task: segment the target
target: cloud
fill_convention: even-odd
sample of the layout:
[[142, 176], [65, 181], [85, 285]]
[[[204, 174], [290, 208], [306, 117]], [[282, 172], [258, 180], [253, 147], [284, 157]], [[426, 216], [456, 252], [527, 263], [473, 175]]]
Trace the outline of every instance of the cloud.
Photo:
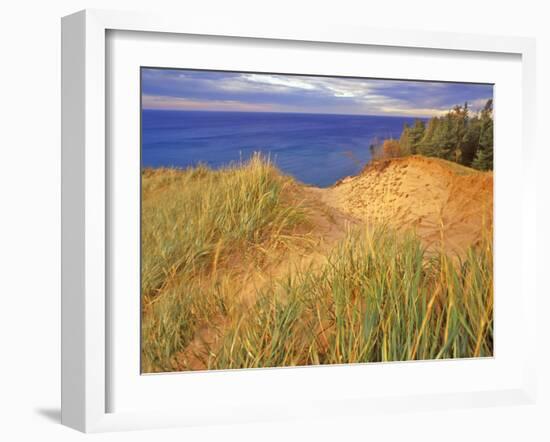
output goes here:
[[481, 98], [474, 100], [470, 101], [469, 104], [470, 109], [474, 112], [478, 112], [482, 110], [486, 104], [488, 100], [493, 97], [484, 97], [486, 98]]
[[230, 100], [196, 100], [177, 97], [148, 95], [142, 95], [142, 109], [172, 110], [200, 110], [223, 111], [264, 112], [272, 111], [272, 107], [268, 104], [256, 104], [246, 103]]
[[160, 109], [246, 110], [255, 111], [388, 115], [419, 116], [439, 115], [457, 104], [472, 103], [472, 109], [477, 110], [483, 106], [488, 97], [492, 97], [492, 86], [484, 84], [452, 83], [417, 81], [269, 74], [167, 69], [142, 69], [142, 93], [144, 97], [144, 107]]
[[448, 109], [443, 110], [439, 109], [425, 108], [398, 108], [384, 107], [380, 110], [386, 115], [406, 116], [415, 117], [428, 117], [441, 116], [448, 112]]
[[273, 86], [294, 89], [312, 90], [316, 89], [316, 86], [307, 80], [303, 80], [299, 77], [285, 76], [276, 75], [256, 74], [246, 74], [241, 77], [244, 82], [261, 83], [265, 85], [271, 85]]

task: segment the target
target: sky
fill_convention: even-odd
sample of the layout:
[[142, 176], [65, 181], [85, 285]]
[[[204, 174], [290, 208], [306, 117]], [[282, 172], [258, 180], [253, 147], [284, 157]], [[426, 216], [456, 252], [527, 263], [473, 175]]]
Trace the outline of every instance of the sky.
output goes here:
[[267, 112], [286, 112], [363, 115], [385, 115], [427, 117], [442, 115], [455, 105], [468, 102], [472, 111], [478, 111], [493, 94], [493, 86], [487, 84], [455, 83], [354, 78], [308, 76], [171, 69], [142, 68], [142, 109]]

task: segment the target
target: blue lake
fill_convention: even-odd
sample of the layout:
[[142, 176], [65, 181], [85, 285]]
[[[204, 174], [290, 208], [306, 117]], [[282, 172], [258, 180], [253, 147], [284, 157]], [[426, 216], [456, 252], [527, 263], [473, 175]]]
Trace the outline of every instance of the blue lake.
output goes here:
[[415, 118], [400, 117], [285, 113], [268, 113], [142, 110], [142, 167], [177, 167], [184, 168], [202, 163], [217, 168], [249, 158], [254, 152], [261, 152], [270, 158], [285, 173], [293, 176], [303, 183], [324, 187], [332, 185], [339, 179], [358, 173], [370, 159], [371, 153], [369, 147], [376, 139], [398, 138], [405, 123], [412, 124]]

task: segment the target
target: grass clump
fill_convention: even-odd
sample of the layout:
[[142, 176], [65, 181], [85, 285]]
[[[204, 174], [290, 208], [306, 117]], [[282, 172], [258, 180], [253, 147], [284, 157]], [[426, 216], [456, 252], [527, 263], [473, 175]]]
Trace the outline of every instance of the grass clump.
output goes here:
[[210, 361], [210, 368], [235, 368], [431, 359], [491, 356], [493, 349], [493, 313], [492, 244], [486, 240], [482, 247], [471, 248], [463, 259], [450, 258], [443, 254], [429, 257], [414, 234], [402, 236], [386, 228], [350, 232], [330, 256], [326, 265], [319, 271], [305, 271], [297, 274], [294, 278], [280, 281], [263, 292], [254, 307], [231, 327], [222, 346]]
[[231, 284], [230, 280], [248, 266], [261, 266], [266, 256], [281, 248], [304, 222], [304, 215], [298, 203], [291, 203], [288, 189], [292, 184], [291, 179], [283, 176], [264, 158], [256, 154], [247, 162], [214, 171], [204, 166], [184, 170], [168, 169], [145, 170], [142, 175], [142, 304], [143, 308], [142, 331], [142, 370], [147, 371], [174, 370], [173, 356], [190, 342], [200, 324], [211, 324], [229, 313], [228, 298], [238, 297], [238, 284]]

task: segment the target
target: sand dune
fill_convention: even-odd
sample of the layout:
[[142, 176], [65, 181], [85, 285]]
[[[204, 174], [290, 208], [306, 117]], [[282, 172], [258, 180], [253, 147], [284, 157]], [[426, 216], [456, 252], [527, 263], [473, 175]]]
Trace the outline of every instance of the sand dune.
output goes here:
[[[400, 244], [396, 239], [373, 243], [373, 250], [383, 249], [389, 253], [380, 266], [354, 268], [347, 254], [337, 251], [344, 245], [350, 253], [364, 243], [347, 241], [356, 233], [349, 229], [386, 224], [401, 231], [414, 230], [429, 251], [441, 251], [463, 257], [467, 248], [478, 243], [492, 231], [493, 179], [492, 172], [481, 172], [439, 159], [414, 156], [373, 162], [357, 175], [342, 180], [329, 188], [307, 186], [285, 176], [258, 158], [242, 168], [218, 172], [203, 168], [190, 171], [161, 170], [144, 172], [144, 198], [150, 219], [157, 223], [150, 226], [149, 247], [144, 248], [150, 255], [158, 240], [158, 231], [172, 233], [175, 226], [190, 225], [195, 235], [179, 235], [181, 253], [194, 263], [180, 271], [181, 254], [174, 263], [163, 248], [156, 254], [169, 257], [160, 263], [167, 269], [159, 286], [152, 289], [144, 304], [145, 356], [147, 372], [247, 367], [273, 363], [273, 342], [283, 344], [281, 351], [291, 364], [318, 364], [320, 360], [342, 362], [335, 349], [330, 355], [327, 348], [337, 342], [335, 331], [335, 296], [342, 296], [343, 291], [332, 292], [333, 280], [353, 284], [348, 302], [356, 302], [355, 293], [368, 288], [364, 278], [371, 277], [367, 271], [379, 272], [372, 282], [387, 284], [385, 269], [396, 262], [393, 247]], [[474, 309], [464, 309], [464, 315], [479, 312], [472, 323], [480, 326], [468, 354], [480, 355], [479, 343], [484, 342], [486, 355], [492, 351], [492, 329], [486, 326], [492, 314], [492, 267], [486, 256], [492, 257], [490, 245], [471, 254], [464, 281], [449, 278], [449, 271], [457, 262], [454, 258], [444, 272], [436, 265], [426, 266], [426, 276], [422, 278], [423, 290], [445, 291], [450, 283], [458, 293], [475, 293], [467, 298], [477, 304]], [[246, 221], [257, 212], [273, 216], [268, 224], [257, 221], [257, 234], [252, 237], [232, 221], [238, 216]], [[281, 340], [272, 337], [283, 331], [296, 326], [296, 345], [300, 346], [309, 339], [306, 353], [291, 357], [292, 346], [286, 348], [286, 340], [294, 339], [294, 333]], [[300, 209], [294, 223], [283, 230], [282, 220], [295, 208]], [[271, 196], [278, 185], [281, 189], [276, 205], [265, 206], [266, 195]], [[154, 276], [160, 265], [149, 256], [149, 273]], [[474, 275], [481, 283], [474, 292], [467, 281]], [[249, 198], [265, 180], [272, 184], [266, 188]], [[304, 332], [303, 323], [315, 330], [313, 335]], [[316, 312], [314, 322], [309, 324], [308, 312]], [[365, 307], [362, 301], [352, 310], [358, 312]], [[238, 242], [230, 235], [244, 231]], [[383, 360], [389, 356], [376, 354], [372, 360]], [[405, 262], [412, 263], [405, 247]], [[202, 204], [192, 204], [198, 194]], [[312, 301], [304, 311], [301, 303]], [[316, 357], [308, 360], [312, 348]], [[203, 235], [202, 242], [196, 240], [196, 235]], [[418, 357], [415, 346], [412, 358]], [[453, 272], [462, 273], [458, 265]]]
[[321, 200], [328, 205], [367, 223], [387, 223], [401, 230], [411, 229], [415, 230], [427, 247], [434, 250], [442, 247], [447, 252], [462, 254], [469, 246], [478, 243], [484, 234], [491, 234], [493, 213], [493, 172], [481, 172], [439, 159], [416, 156], [377, 161], [367, 166], [359, 175], [343, 179], [330, 188], [317, 190]]
[[[329, 188], [320, 188], [293, 183], [291, 193], [294, 201], [306, 209], [310, 223], [307, 246], [301, 243], [278, 254], [273, 252], [265, 266], [243, 279], [238, 304], [242, 312], [254, 307], [258, 292], [275, 280], [287, 280], [305, 270], [315, 269], [326, 263], [328, 255], [338, 242], [344, 238], [349, 229], [367, 224], [372, 225], [387, 224], [401, 231], [412, 230], [416, 232], [428, 250], [437, 251], [442, 250], [449, 255], [463, 256], [468, 247], [478, 244], [484, 236], [492, 233], [493, 172], [481, 172], [447, 161], [419, 156], [410, 156], [372, 162], [358, 175], [346, 178]], [[207, 368], [206, 362], [211, 352], [218, 352], [228, 325], [220, 319], [214, 328], [210, 326], [201, 328], [187, 348], [176, 355], [177, 365], [183, 369], [202, 370]]]

